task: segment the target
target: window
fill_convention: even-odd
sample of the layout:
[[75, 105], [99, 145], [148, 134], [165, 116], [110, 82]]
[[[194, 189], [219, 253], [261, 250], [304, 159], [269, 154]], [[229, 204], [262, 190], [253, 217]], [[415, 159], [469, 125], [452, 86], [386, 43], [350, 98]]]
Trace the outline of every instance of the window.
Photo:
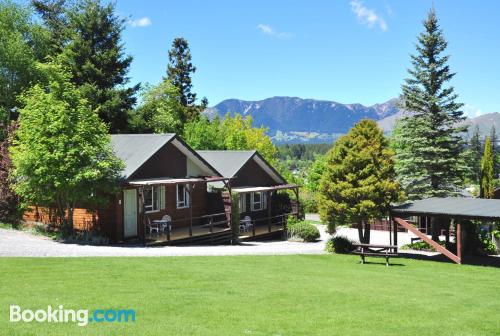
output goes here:
[[186, 184], [178, 184], [176, 185], [177, 191], [177, 207], [178, 209], [183, 208], [188, 208], [189, 206], [189, 196], [188, 189]]
[[254, 192], [253, 194], [252, 192], [252, 211], [258, 211], [263, 209], [262, 198], [262, 193], [258, 192]]
[[145, 211], [146, 213], [151, 212], [159, 211], [160, 209], [160, 188], [158, 187], [153, 186], [151, 187], [146, 187], [144, 190], [144, 201]]

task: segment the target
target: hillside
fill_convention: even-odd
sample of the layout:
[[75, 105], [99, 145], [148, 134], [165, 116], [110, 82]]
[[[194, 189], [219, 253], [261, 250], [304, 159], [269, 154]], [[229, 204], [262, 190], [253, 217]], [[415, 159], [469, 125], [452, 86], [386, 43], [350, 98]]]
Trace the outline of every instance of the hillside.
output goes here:
[[[339, 136], [346, 133], [355, 123], [364, 118], [368, 118], [376, 120], [381, 128], [388, 133], [392, 130], [396, 121], [402, 114], [397, 105], [397, 99], [392, 99], [384, 103], [367, 106], [360, 104], [344, 104], [332, 101], [309, 99], [303, 99], [295, 97], [272, 97], [258, 101], [247, 101], [235, 99], [225, 100], [211, 108], [207, 108], [204, 112], [207, 116], [212, 117], [216, 115], [223, 116], [229, 112], [232, 116], [236, 113], [252, 116], [255, 125], [267, 127], [274, 142], [279, 143], [321, 143], [330, 142]], [[470, 125], [478, 125], [482, 134], [487, 134], [493, 125], [500, 130], [500, 113], [496, 112], [482, 115], [475, 118], [469, 119], [465, 122]]]

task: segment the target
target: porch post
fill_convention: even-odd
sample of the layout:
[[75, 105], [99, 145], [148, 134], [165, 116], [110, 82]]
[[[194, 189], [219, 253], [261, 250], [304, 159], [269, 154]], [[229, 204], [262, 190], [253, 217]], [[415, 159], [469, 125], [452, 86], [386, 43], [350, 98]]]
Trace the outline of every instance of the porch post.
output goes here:
[[140, 241], [141, 241], [143, 245], [147, 245], [146, 244], [145, 232], [146, 228], [144, 224], [145, 220], [144, 197], [144, 187], [139, 187], [138, 190], [139, 195], [138, 199], [139, 211], [140, 213], [139, 218], [140, 218], [139, 222], [139, 226], [138, 228]]
[[458, 223], [456, 223], [456, 238], [457, 256], [461, 262], [459, 262], [461, 265], [462, 261], [462, 250], [461, 231], [461, 225], [458, 221]]
[[268, 191], [266, 194], [267, 200], [268, 216], [268, 230], [269, 234], [272, 230], [271, 215], [271, 201], [273, 192], [272, 191]]
[[193, 222], [192, 209], [192, 184], [190, 183], [188, 183], [189, 204], [189, 217], [190, 215], [189, 224], [189, 236], [192, 237], [192, 226]]
[[299, 188], [297, 187], [293, 189], [296, 197], [297, 211], [296, 215], [295, 213], [296, 219], [298, 219], [300, 218], [300, 207], [299, 192]]

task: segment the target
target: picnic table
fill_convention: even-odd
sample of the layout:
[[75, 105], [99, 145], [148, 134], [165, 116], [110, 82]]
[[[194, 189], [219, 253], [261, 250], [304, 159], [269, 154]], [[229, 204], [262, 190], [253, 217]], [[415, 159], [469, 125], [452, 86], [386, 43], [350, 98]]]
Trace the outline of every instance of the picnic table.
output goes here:
[[364, 264], [366, 256], [379, 257], [385, 257], [386, 261], [386, 265], [389, 266], [389, 257], [397, 257], [398, 255], [397, 249], [398, 247], [394, 245], [387, 245], [367, 244], [363, 244], [352, 244], [357, 249], [352, 253], [359, 254], [361, 258], [361, 263]]

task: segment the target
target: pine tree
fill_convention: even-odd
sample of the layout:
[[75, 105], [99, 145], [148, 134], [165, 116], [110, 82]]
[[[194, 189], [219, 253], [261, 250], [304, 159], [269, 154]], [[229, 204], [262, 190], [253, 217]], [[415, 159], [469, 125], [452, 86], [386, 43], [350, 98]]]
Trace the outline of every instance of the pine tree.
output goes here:
[[493, 171], [494, 164], [493, 159], [492, 145], [489, 137], [486, 137], [484, 149], [484, 152], [481, 163], [481, 183], [480, 198], [493, 198], [494, 194]]
[[337, 140], [331, 150], [326, 154], [324, 171], [320, 180], [319, 189], [318, 206], [322, 220], [328, 224], [329, 231], [334, 231], [336, 226], [357, 223], [360, 242], [370, 243], [370, 221], [387, 215], [390, 204], [400, 198], [399, 185], [395, 180], [393, 152], [389, 147], [388, 141], [384, 136], [382, 131], [373, 120], [362, 120], [353, 127], [348, 133]]
[[111, 133], [118, 133], [128, 131], [128, 115], [136, 100], [134, 96], [138, 89], [138, 85], [131, 87], [124, 87], [128, 82], [127, 74], [133, 57], [124, 55], [124, 47], [121, 41], [121, 35], [124, 28], [125, 20], [116, 15], [114, 2], [102, 5], [99, 0], [84, 0], [67, 11], [68, 23], [70, 31], [70, 38], [63, 50], [62, 61], [71, 70], [73, 83], [82, 89], [84, 96], [101, 118], [108, 126]]
[[480, 138], [480, 134], [478, 125], [476, 125], [470, 140], [469, 148], [470, 154], [470, 165], [469, 165], [472, 179], [475, 184], [480, 184], [481, 174], [482, 145]]
[[494, 125], [492, 125], [490, 132], [490, 137], [492, 153], [493, 161], [493, 175], [494, 179], [498, 178], [499, 173], [500, 173], [499, 169], [500, 169], [498, 161], [498, 150], [499, 152], [498, 145], [498, 138], [496, 133], [496, 129]]
[[67, 0], [32, 0], [32, 4], [36, 12], [42, 19], [47, 29], [50, 33], [50, 55], [55, 56], [62, 52], [64, 45], [68, 42], [70, 31], [68, 28], [68, 20], [67, 16], [68, 8]]
[[425, 30], [418, 36], [417, 54], [411, 56], [413, 68], [408, 70], [410, 76], [402, 86], [401, 106], [409, 114], [400, 120], [396, 128], [395, 145], [398, 176], [409, 198], [416, 199], [435, 196], [439, 197], [458, 194], [466, 172], [466, 167], [463, 153], [464, 141], [462, 135], [466, 128], [457, 125], [465, 119], [460, 108], [464, 105], [456, 102], [457, 96], [454, 92], [453, 87], [445, 85], [454, 77], [447, 64], [450, 56], [443, 56], [447, 43], [439, 26], [435, 11], [431, 9], [426, 20], [423, 22]]
[[167, 78], [178, 90], [180, 102], [185, 108], [184, 114], [182, 122], [185, 123], [185, 122], [197, 119], [201, 111], [209, 104], [205, 97], [200, 106], [196, 106], [196, 93], [192, 92], [192, 82], [191, 75], [195, 73], [196, 68], [191, 61], [191, 54], [188, 42], [185, 38], [175, 38], [172, 44], [171, 50], [169, 52], [169, 62], [167, 72]]

